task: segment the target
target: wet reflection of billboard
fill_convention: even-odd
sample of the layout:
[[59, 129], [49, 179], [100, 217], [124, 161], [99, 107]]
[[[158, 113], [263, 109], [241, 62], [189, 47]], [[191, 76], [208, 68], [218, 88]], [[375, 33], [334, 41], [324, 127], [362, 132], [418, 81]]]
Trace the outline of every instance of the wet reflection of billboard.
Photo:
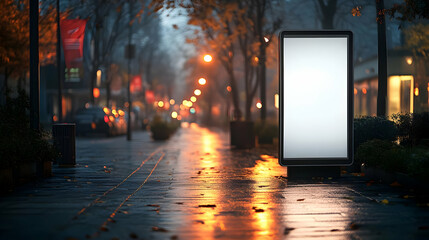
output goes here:
[[351, 163], [351, 142], [352, 106], [353, 88], [351, 78], [351, 32], [329, 32], [283, 32], [280, 40], [282, 45], [281, 54], [281, 107], [281, 124], [282, 130], [281, 163], [288, 165], [342, 165]]

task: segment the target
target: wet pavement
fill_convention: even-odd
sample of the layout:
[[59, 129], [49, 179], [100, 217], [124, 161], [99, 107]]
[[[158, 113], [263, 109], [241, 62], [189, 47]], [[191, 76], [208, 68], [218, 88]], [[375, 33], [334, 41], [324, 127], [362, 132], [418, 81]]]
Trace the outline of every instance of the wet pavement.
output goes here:
[[309, 238], [338, 239], [429, 239], [429, 208], [427, 204], [417, 203], [412, 193], [402, 189], [371, 182], [360, 176], [345, 176], [338, 180], [327, 179], [316, 181], [288, 181], [286, 168], [279, 166], [272, 151], [263, 149], [245, 150], [230, 150], [227, 133], [192, 125], [181, 129], [168, 142], [156, 142], [151, 140], [148, 132], [135, 132], [131, 142], [127, 142], [124, 136], [104, 139], [84, 138], [77, 140], [77, 166], [73, 168], [53, 168], [54, 176], [38, 183], [22, 187], [15, 192], [0, 198], [0, 239], [211, 239], [305, 239]]

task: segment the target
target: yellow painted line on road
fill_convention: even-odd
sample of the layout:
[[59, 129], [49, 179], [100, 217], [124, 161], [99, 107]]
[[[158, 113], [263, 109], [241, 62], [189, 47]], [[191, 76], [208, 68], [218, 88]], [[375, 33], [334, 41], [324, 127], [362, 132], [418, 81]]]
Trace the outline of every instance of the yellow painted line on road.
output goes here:
[[73, 218], [74, 219], [76, 219], [82, 214], [89, 208], [97, 203], [104, 197], [111, 192], [117, 188], [130, 178], [133, 175], [142, 168], [142, 167], [148, 160], [152, 159], [154, 155], [161, 151], [160, 147], [153, 152], [144, 160], [141, 163], [139, 167], [138, 167], [132, 172], [124, 179], [119, 183], [115, 186], [111, 188], [106, 191], [101, 195], [90, 203], [85, 207], [80, 210]]

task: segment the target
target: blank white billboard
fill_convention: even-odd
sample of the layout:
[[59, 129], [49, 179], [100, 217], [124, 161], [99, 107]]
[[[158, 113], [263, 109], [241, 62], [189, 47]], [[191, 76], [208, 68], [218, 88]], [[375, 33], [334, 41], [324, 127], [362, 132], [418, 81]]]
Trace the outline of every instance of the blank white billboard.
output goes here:
[[[350, 154], [350, 122], [348, 109], [350, 105], [349, 98], [349, 46], [348, 36], [290, 36], [284, 36], [282, 40], [282, 79], [282, 123], [282, 160], [294, 159], [294, 165], [301, 165], [296, 160], [302, 160], [304, 166], [306, 160], [340, 159], [345, 159], [351, 163]], [[312, 165], [319, 165], [313, 161]]]

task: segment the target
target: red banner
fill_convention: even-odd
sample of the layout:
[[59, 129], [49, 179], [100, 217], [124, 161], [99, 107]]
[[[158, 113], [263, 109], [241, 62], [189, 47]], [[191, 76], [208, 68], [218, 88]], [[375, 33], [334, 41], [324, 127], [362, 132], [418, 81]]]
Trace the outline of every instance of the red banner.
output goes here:
[[77, 68], [81, 67], [83, 60], [83, 43], [86, 24], [88, 20], [76, 19], [66, 19], [61, 21], [60, 26], [62, 42], [64, 51], [65, 63], [67, 68]]
[[154, 92], [150, 90], [147, 90], [145, 91], [146, 101], [149, 105], [150, 104], [154, 103], [155, 99], [155, 97]]
[[142, 90], [142, 80], [140, 76], [134, 76], [132, 80], [130, 86], [130, 91], [133, 93], [137, 92], [141, 92]]

